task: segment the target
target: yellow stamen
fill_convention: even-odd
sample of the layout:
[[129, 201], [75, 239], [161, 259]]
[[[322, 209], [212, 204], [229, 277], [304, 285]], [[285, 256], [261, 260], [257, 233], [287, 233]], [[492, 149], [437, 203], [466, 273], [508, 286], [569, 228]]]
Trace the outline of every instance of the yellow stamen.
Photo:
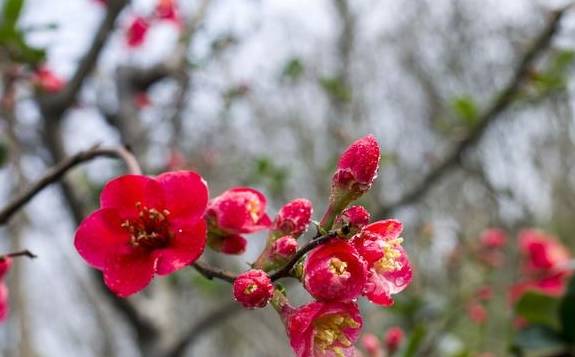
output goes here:
[[394, 271], [400, 269], [401, 265], [396, 260], [401, 257], [401, 253], [399, 249], [398, 249], [403, 241], [403, 238], [396, 238], [396, 239], [385, 241], [379, 241], [380, 247], [384, 253], [383, 257], [378, 260], [375, 264], [376, 270], [381, 273]]
[[331, 314], [320, 317], [314, 321], [314, 339], [315, 347], [323, 353], [327, 350], [331, 350], [338, 356], [343, 356], [343, 351], [341, 347], [349, 347], [353, 344], [346, 335], [343, 330], [347, 328], [357, 328], [361, 325], [349, 315], [335, 314]]
[[347, 273], [347, 263], [337, 258], [331, 258], [329, 264], [329, 268], [330, 272], [339, 276], [343, 275], [343, 274]]

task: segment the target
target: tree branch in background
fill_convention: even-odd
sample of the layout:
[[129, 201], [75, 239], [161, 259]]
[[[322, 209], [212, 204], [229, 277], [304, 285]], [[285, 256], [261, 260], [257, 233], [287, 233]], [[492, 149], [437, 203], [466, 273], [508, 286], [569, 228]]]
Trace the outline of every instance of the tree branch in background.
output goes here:
[[88, 150], [80, 152], [61, 162], [49, 170], [37, 181], [10, 202], [4, 208], [0, 210], [0, 225], [6, 224], [12, 215], [14, 214], [25, 205], [46, 187], [58, 181], [70, 170], [76, 166], [83, 163], [88, 162], [96, 158], [101, 157], [114, 158], [123, 160], [131, 173], [140, 174], [141, 172], [137, 162], [131, 153], [126, 148], [100, 148], [97, 146]]
[[388, 216], [393, 210], [414, 202], [421, 198], [444, 176], [460, 165], [462, 160], [467, 153], [480, 142], [488, 127], [496, 121], [504, 111], [512, 105], [531, 69], [539, 58], [550, 46], [554, 35], [558, 32], [563, 15], [573, 6], [569, 5], [552, 13], [548, 22], [543, 30], [520, 60], [516, 70], [508, 83], [492, 103], [479, 117], [478, 123], [465, 138], [458, 143], [438, 165], [431, 169], [419, 184], [409, 190], [397, 200], [383, 206], [377, 214], [381, 217]]
[[5, 254], [4, 255], [0, 255], [0, 260], [7, 258], [23, 257], [27, 257], [32, 259], [37, 258], [37, 255], [26, 249], [26, 250], [19, 251]]
[[195, 342], [200, 336], [208, 331], [222, 322], [239, 313], [246, 310], [234, 301], [227, 303], [214, 312], [209, 314], [195, 323], [188, 331], [184, 333], [182, 337], [171, 347], [167, 349], [167, 352], [162, 354], [163, 357], [179, 357], [184, 356], [187, 348]]
[[42, 97], [40, 103], [44, 110], [48, 110], [54, 113], [62, 114], [73, 104], [87, 76], [91, 73], [99, 58], [101, 52], [114, 29], [117, 18], [129, 2], [129, 0], [109, 0], [106, 5], [107, 11], [105, 17], [99, 27], [89, 49], [80, 62], [74, 74], [68, 82], [65, 88], [57, 94]]

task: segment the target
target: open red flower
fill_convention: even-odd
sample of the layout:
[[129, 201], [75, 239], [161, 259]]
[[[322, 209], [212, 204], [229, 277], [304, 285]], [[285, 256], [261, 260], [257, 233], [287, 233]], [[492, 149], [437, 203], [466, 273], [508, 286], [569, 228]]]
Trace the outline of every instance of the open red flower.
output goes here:
[[210, 201], [208, 207], [206, 217], [209, 224], [210, 233], [214, 233], [222, 235], [251, 233], [268, 228], [272, 223], [265, 211], [267, 201], [264, 195], [258, 191], [247, 187], [237, 187], [228, 190]]
[[400, 237], [403, 227], [400, 221], [389, 219], [370, 224], [364, 227], [361, 232], [352, 239], [352, 243], [355, 247], [360, 255], [367, 261], [369, 271], [368, 280], [364, 289], [364, 294], [371, 302], [385, 306], [389, 306], [393, 304], [393, 300], [391, 296], [402, 291], [408, 286], [412, 279], [412, 268], [406, 252], [401, 245], [403, 239]]
[[357, 252], [353, 246], [344, 241], [336, 240], [322, 245], [311, 252], [304, 263], [304, 285], [307, 291], [315, 298], [322, 301], [350, 301], [362, 294], [367, 278], [367, 265], [365, 261]]
[[375, 137], [371, 134], [357, 140], [348, 147], [341, 156], [337, 165], [337, 168], [332, 180], [334, 188], [345, 191], [352, 191], [360, 194], [366, 192], [371, 186], [377, 175], [380, 157], [380, 147]]
[[257, 269], [253, 269], [239, 275], [235, 280], [233, 284], [233, 291], [235, 299], [246, 308], [262, 308], [266, 306], [272, 297], [273, 291], [273, 286], [270, 278], [264, 271]]
[[384, 342], [387, 352], [391, 354], [395, 353], [405, 338], [405, 334], [402, 328], [398, 326], [393, 326], [387, 330], [384, 338]]
[[144, 42], [147, 34], [150, 27], [150, 24], [146, 18], [140, 16], [133, 18], [127, 29], [125, 36], [126, 36], [126, 42], [129, 47], [134, 48], [141, 46]]
[[5, 283], [0, 281], [0, 323], [4, 321], [5, 321], [8, 316], [9, 309], [8, 296], [8, 290], [5, 284]]
[[206, 224], [202, 219], [207, 205], [208, 191], [206, 182], [196, 173], [189, 171], [176, 171], [162, 174], [154, 178], [138, 175], [128, 175], [119, 177], [107, 183], [100, 196], [100, 209], [85, 218], [76, 231], [75, 244], [77, 251], [92, 267], [103, 271], [106, 285], [118, 295], [124, 297], [136, 293], [147, 286], [155, 274], [166, 275], [182, 268], [195, 261], [203, 252], [206, 241]]
[[50, 69], [46, 67], [40, 67], [35, 71], [34, 75], [33, 80], [36, 86], [42, 91], [49, 93], [56, 93], [63, 89], [65, 85], [64, 81]]
[[350, 236], [354, 235], [359, 232], [362, 228], [368, 224], [371, 217], [369, 212], [362, 206], [357, 205], [355, 206], [351, 206], [345, 209], [336, 219], [334, 223], [334, 229], [339, 229], [345, 226], [347, 226]]
[[308, 357], [351, 356], [355, 355], [356, 351], [353, 345], [358, 339], [363, 322], [357, 304], [352, 302], [334, 302], [330, 303], [320, 302], [313, 302], [295, 309], [283, 309], [282, 318], [286, 326], [287, 333], [290, 340], [290, 344], [297, 357]]
[[286, 235], [290, 235], [296, 239], [304, 233], [311, 221], [312, 211], [313, 211], [311, 201], [301, 198], [290, 201], [281, 208], [273, 223], [272, 228], [276, 236], [280, 237]]

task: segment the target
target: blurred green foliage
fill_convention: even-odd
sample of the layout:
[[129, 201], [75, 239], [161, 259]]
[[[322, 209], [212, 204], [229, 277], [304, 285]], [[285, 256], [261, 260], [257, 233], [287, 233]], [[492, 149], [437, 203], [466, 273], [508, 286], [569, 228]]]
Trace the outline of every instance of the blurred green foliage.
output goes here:
[[2, 10], [0, 25], [0, 45], [6, 52], [11, 59], [17, 62], [22, 62], [35, 65], [44, 60], [45, 56], [45, 51], [40, 49], [34, 48], [28, 45], [25, 39], [24, 32], [17, 27], [17, 24], [24, 6], [24, 0], [5, 0]]
[[299, 58], [295, 57], [289, 60], [285, 65], [282, 71], [282, 78], [288, 79], [294, 81], [298, 79], [303, 75], [305, 70], [303, 62]]
[[478, 123], [479, 117], [479, 111], [477, 106], [475, 102], [471, 96], [465, 95], [454, 98], [451, 102], [451, 107], [457, 117], [464, 125], [468, 127], [472, 127]]
[[319, 83], [321, 87], [325, 92], [329, 96], [333, 99], [337, 101], [343, 102], [347, 102], [351, 101], [352, 96], [351, 89], [347, 87], [343, 81], [339, 78], [335, 77], [323, 77], [319, 79]]
[[247, 179], [250, 184], [265, 186], [270, 193], [275, 196], [280, 196], [285, 192], [286, 184], [289, 174], [287, 169], [276, 164], [272, 157], [262, 156], [257, 158], [253, 162], [249, 175]]

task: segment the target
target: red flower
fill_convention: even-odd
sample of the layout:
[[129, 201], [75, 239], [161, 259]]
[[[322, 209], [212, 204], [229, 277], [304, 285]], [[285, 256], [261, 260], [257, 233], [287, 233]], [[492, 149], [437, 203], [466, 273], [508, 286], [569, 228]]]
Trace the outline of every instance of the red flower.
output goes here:
[[496, 228], [491, 228], [482, 232], [479, 239], [482, 246], [487, 249], [497, 249], [503, 247], [506, 243], [507, 240], [505, 232], [503, 230]]
[[405, 251], [401, 245], [403, 239], [399, 237], [403, 228], [402, 223], [396, 220], [391, 219], [380, 221], [368, 225], [363, 228], [361, 232], [352, 239], [352, 243], [360, 254], [367, 262], [369, 271], [368, 278], [364, 291], [364, 295], [372, 302], [384, 306], [389, 306], [393, 304], [392, 295], [401, 292], [408, 286], [412, 279], [412, 270], [410, 262]]
[[301, 198], [300, 199], [296, 199], [284, 205], [280, 210], [273, 223], [272, 228], [273, 232], [278, 236], [290, 235], [297, 239], [300, 236], [306, 231], [308, 226], [311, 221], [312, 211], [313, 211], [311, 201]]
[[322, 302], [313, 302], [295, 309], [283, 309], [282, 314], [291, 346], [297, 357], [353, 356], [356, 351], [353, 345], [358, 339], [363, 321], [356, 303], [349, 302], [345, 303], [341, 302], [326, 303]]
[[139, 109], [143, 109], [151, 105], [152, 103], [150, 97], [146, 91], [140, 91], [135, 94], [134, 98], [134, 102], [135, 106]]
[[293, 237], [288, 235], [280, 238], [276, 240], [272, 243], [271, 250], [271, 257], [275, 264], [276, 263], [284, 264], [291, 259], [296, 252], [298, 247], [297, 240]]
[[5, 321], [8, 316], [9, 309], [8, 298], [8, 290], [4, 282], [0, 282], [0, 322], [1, 322]]
[[206, 241], [206, 225], [202, 218], [206, 208], [208, 195], [207, 184], [198, 174], [188, 171], [177, 171], [162, 174], [154, 178], [138, 175], [128, 175], [119, 177], [107, 183], [100, 196], [100, 209], [85, 218], [76, 231], [75, 246], [79, 253], [92, 267], [103, 271], [106, 285], [118, 295], [124, 297], [136, 293], [147, 286], [155, 274], [167, 275], [192, 263], [202, 254]]
[[247, 246], [247, 241], [243, 236], [239, 235], [210, 235], [208, 242], [209, 247], [214, 250], [221, 253], [232, 255], [239, 255], [243, 254], [246, 250]]
[[236, 234], [251, 233], [268, 228], [271, 224], [271, 220], [265, 212], [266, 204], [266, 197], [261, 193], [253, 189], [244, 187], [237, 187], [228, 190], [223, 193], [209, 202], [206, 218], [207, 217], [210, 228], [210, 233], [223, 234]]
[[50, 69], [46, 67], [40, 67], [34, 72], [33, 80], [36, 86], [41, 90], [48, 93], [56, 93], [63, 89], [65, 85], [64, 81], [58, 76]]
[[239, 275], [235, 280], [233, 284], [233, 291], [235, 299], [246, 308], [261, 308], [266, 306], [272, 297], [273, 291], [273, 285], [268, 275], [263, 270], [253, 269]]
[[365, 261], [357, 252], [354, 247], [344, 241], [337, 240], [322, 245], [311, 252], [304, 263], [304, 285], [308, 292], [317, 299], [323, 301], [349, 301], [354, 299], [362, 293], [367, 280], [367, 265]]
[[126, 42], [129, 47], [134, 48], [141, 46], [144, 42], [147, 34], [150, 27], [150, 24], [146, 18], [140, 16], [133, 18], [132, 23], [130, 23], [126, 32]]
[[351, 191], [361, 194], [367, 191], [371, 186], [377, 175], [380, 157], [380, 150], [379, 145], [375, 137], [371, 134], [357, 140], [348, 147], [341, 156], [337, 165], [336, 171], [332, 179], [332, 184], [336, 190]]
[[402, 328], [398, 327], [399, 326], [395, 326], [388, 329], [385, 335], [384, 339], [384, 343], [389, 354], [394, 354], [405, 338], [405, 334]]
[[572, 273], [570, 265], [571, 256], [569, 250], [552, 236], [540, 231], [533, 229], [524, 230], [519, 233], [519, 246], [520, 250], [523, 254], [523, 271], [524, 275], [523, 280], [511, 287], [510, 296], [512, 302], [516, 301], [527, 291], [534, 291], [553, 296], [561, 296], [565, 291], [567, 279]]
[[371, 217], [369, 212], [362, 206], [352, 206], [345, 209], [336, 219], [334, 223], [334, 229], [339, 229], [345, 226], [347, 226], [350, 232], [350, 235], [354, 235], [359, 232], [362, 228], [368, 224]]
[[176, 0], [159, 0], [156, 5], [155, 14], [157, 18], [163, 20], [172, 21], [179, 24], [181, 20], [180, 19], [177, 7]]
[[378, 337], [372, 334], [364, 334], [361, 339], [363, 347], [366, 352], [368, 357], [381, 357], [383, 356], [381, 343]]
[[477, 302], [473, 302], [468, 305], [467, 310], [468, 317], [475, 323], [479, 325], [484, 324], [487, 318], [487, 311], [483, 305]]
[[0, 280], [2, 280], [10, 269], [12, 264], [12, 260], [10, 257], [6, 257], [4, 258], [0, 258]]

